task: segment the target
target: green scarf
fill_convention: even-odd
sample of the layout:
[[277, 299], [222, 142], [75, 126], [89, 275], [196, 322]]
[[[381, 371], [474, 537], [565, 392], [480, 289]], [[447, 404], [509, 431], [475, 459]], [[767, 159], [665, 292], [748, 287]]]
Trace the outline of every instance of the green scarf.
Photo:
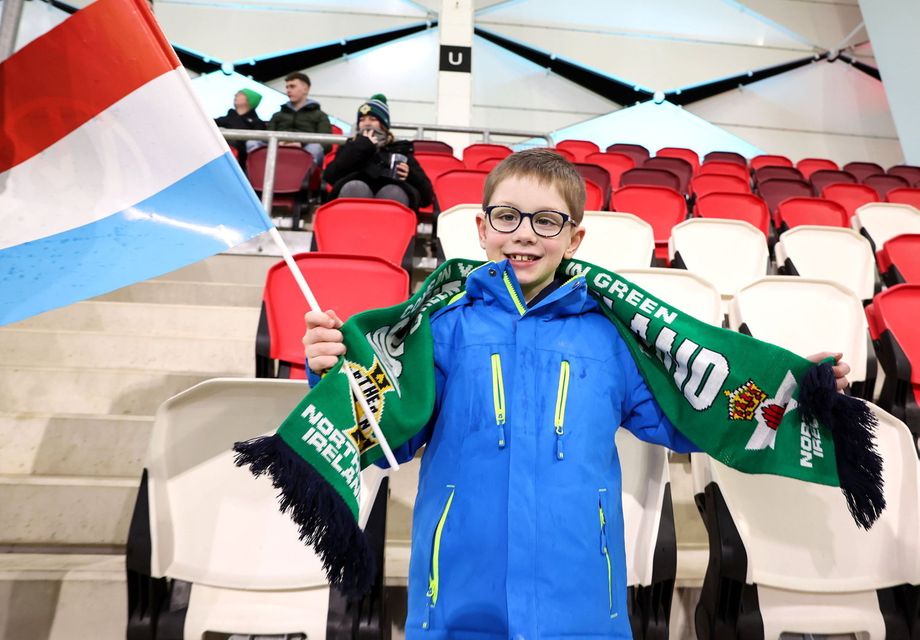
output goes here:
[[[706, 454], [742, 472], [774, 474], [842, 488], [855, 522], [866, 529], [872, 525], [884, 507], [880, 458], [873, 445], [875, 418], [862, 401], [837, 393], [830, 363], [816, 364], [774, 345], [701, 322], [615, 274], [587, 262], [564, 261], [557, 276], [584, 276], [591, 294], [620, 333], [660, 407], [674, 426]], [[451, 259], [431, 274], [417, 293], [401, 305], [354, 315], [342, 328], [347, 354], [326, 374], [273, 435], [235, 444], [237, 465], [248, 465], [256, 476], [267, 472], [280, 492], [280, 505], [300, 527], [301, 537], [318, 551], [331, 583], [353, 597], [368, 591], [374, 577], [374, 568], [364, 535], [357, 525], [361, 470], [384, 456], [366, 418], [351, 396], [347, 375], [354, 375], [390, 446], [397, 449], [426, 425], [433, 411], [435, 392], [430, 315], [463, 294], [466, 277], [483, 263]]]

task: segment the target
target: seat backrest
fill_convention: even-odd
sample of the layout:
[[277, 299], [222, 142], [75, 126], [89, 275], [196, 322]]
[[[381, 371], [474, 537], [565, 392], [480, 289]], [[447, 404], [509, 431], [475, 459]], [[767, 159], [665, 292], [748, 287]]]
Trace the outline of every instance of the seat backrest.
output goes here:
[[476, 215], [483, 210], [480, 205], [466, 204], [460, 204], [440, 213], [438, 217], [437, 235], [446, 259], [463, 258], [473, 260], [487, 260], [485, 250], [480, 246], [476, 222]]
[[607, 198], [602, 190], [596, 183], [589, 179], [584, 179], [584, 184], [586, 193], [585, 206], [586, 209], [595, 210], [600, 210], [604, 208], [607, 202]]
[[913, 206], [920, 209], [920, 188], [895, 188], [888, 191], [886, 195], [886, 200], [891, 203], [906, 204]]
[[[300, 540], [298, 530], [288, 514], [280, 513], [276, 489], [268, 477], [254, 478], [248, 469], [234, 466], [233, 443], [273, 432], [310, 389], [305, 382], [271, 379], [212, 379], [199, 384], [165, 401], [156, 412], [147, 462], [151, 534], [151, 574], [156, 577], [167, 576], [198, 584], [249, 590], [303, 589], [327, 584], [321, 561], [310, 547]], [[362, 486], [362, 514], [365, 518], [377, 490], [370, 481]], [[379, 469], [362, 476], [362, 480], [381, 475]]]
[[673, 189], [657, 186], [633, 185], [622, 187], [614, 192], [611, 201], [611, 208], [616, 211], [631, 213], [646, 221], [652, 226], [656, 243], [666, 242], [670, 235], [671, 228], [676, 224], [685, 219], [687, 214], [686, 201], [680, 193]]
[[[380, 307], [387, 307], [403, 302], [408, 298], [409, 276], [403, 269], [388, 261], [377, 257], [313, 252], [296, 254], [294, 258], [322, 309], [333, 309], [343, 321], [358, 312]], [[269, 358], [302, 365], [305, 360], [302, 341], [305, 330], [304, 316], [308, 310], [308, 305], [285, 262], [281, 261], [268, 269], [263, 297], [270, 340]]]
[[593, 142], [584, 140], [561, 140], [555, 147], [557, 150], [562, 149], [572, 154], [575, 158], [575, 162], [585, 162], [585, 157], [590, 154], [599, 152], [599, 146]]
[[712, 160], [703, 163], [696, 175], [718, 174], [727, 175], [731, 175], [745, 181], [750, 182], [750, 175], [745, 165], [736, 162], [716, 160]]
[[610, 145], [606, 148], [606, 152], [620, 153], [632, 158], [636, 167], [641, 167], [645, 160], [650, 157], [650, 153], [648, 149], [641, 145], [625, 143], [616, 143]]
[[757, 191], [767, 204], [772, 214], [775, 213], [779, 204], [788, 198], [799, 197], [808, 197], [812, 195], [812, 191], [809, 184], [801, 180], [779, 179], [769, 179], [757, 184]]
[[611, 188], [615, 189], [620, 187], [620, 178], [622, 173], [635, 167], [635, 160], [631, 157], [622, 153], [604, 152], [602, 153], [596, 153], [585, 156], [584, 162], [594, 164], [600, 166], [606, 170], [610, 177]]
[[910, 187], [910, 183], [902, 177], [893, 175], [874, 174], [863, 179], [863, 184], [874, 189], [881, 199], [886, 199], [887, 193], [893, 189]]
[[700, 160], [698, 154], [691, 149], [678, 147], [665, 147], [658, 150], [654, 157], [669, 157], [680, 158], [688, 162], [692, 167], [695, 174], [700, 165]]
[[859, 182], [863, 182], [866, 177], [873, 175], [884, 174], [885, 170], [881, 166], [876, 163], [870, 162], [849, 162], [843, 166], [843, 170], [853, 174]]
[[314, 232], [318, 251], [345, 254], [354, 254], [380, 257], [397, 265], [401, 263], [411, 240], [415, 236], [417, 222], [415, 213], [399, 202], [379, 199], [339, 198], [319, 207], [314, 214]]
[[916, 330], [917, 320], [920, 315], [920, 284], [900, 284], [884, 290], [876, 296], [872, 305], [881, 331], [891, 331], [911, 365], [910, 380], [913, 385], [920, 385], [920, 332]]
[[[313, 168], [314, 162], [313, 156], [299, 147], [285, 146], [278, 146], [277, 153], [273, 192], [277, 194], [297, 193], [301, 190], [303, 181], [309, 171]], [[246, 170], [248, 178], [254, 189], [258, 191], [263, 189], [267, 151], [267, 147], [259, 147], [248, 154]]]
[[766, 235], [749, 223], [739, 220], [694, 218], [680, 223], [672, 229], [669, 244], [669, 256], [672, 261], [679, 255], [687, 269], [698, 274], [715, 285], [724, 300], [730, 299], [739, 288], [766, 274], [769, 261]]
[[599, 187], [604, 195], [605, 203], [611, 189], [611, 184], [610, 175], [606, 169], [595, 164], [587, 163], [574, 163], [576, 169], [583, 178], [591, 181]]
[[609, 270], [618, 271], [623, 268], [648, 267], [651, 263], [655, 247], [653, 230], [650, 224], [629, 213], [598, 211], [586, 211], [582, 223], [586, 231], [584, 238], [575, 255], [576, 259], [588, 261]]
[[763, 155], [758, 155], [751, 159], [750, 164], [752, 170], [756, 171], [759, 169], [766, 167], [786, 167], [790, 168], [794, 167], [792, 161], [787, 157], [779, 155], [771, 155], [765, 154]]
[[442, 211], [459, 204], [481, 204], [485, 180], [488, 175], [488, 171], [476, 171], [467, 169], [449, 171], [437, 177], [434, 181], [434, 189]]
[[805, 158], [800, 160], [796, 164], [796, 166], [807, 180], [814, 171], [825, 169], [835, 170], [839, 170], [839, 165], [832, 160], [820, 158]]
[[698, 274], [686, 270], [661, 268], [645, 268], [641, 269], [625, 268], [616, 272], [660, 299], [668, 301], [669, 305], [702, 321], [715, 326], [722, 326], [721, 296], [716, 286]]
[[908, 205], [872, 202], [861, 206], [857, 209], [852, 221], [853, 229], [865, 231], [873, 245], [875, 250], [880, 250], [887, 241], [898, 235], [910, 233], [920, 233], [920, 210]]
[[492, 169], [503, 161], [503, 158], [492, 157], [490, 158], [486, 158], [482, 160], [476, 165], [475, 169], [482, 171], [491, 171]]
[[718, 174], [704, 174], [695, 176], [691, 181], [690, 188], [691, 192], [698, 196], [701, 196], [716, 192], [725, 193], [750, 193], [750, 185], [748, 181], [732, 175]]
[[786, 199], [778, 207], [776, 219], [778, 228], [784, 225], [788, 228], [793, 228], [799, 225], [817, 225], [843, 227], [849, 228], [849, 217], [845, 209], [838, 203], [821, 198], [803, 197]]
[[808, 278], [832, 280], [850, 289], [862, 300], [869, 300], [874, 296], [875, 278], [874, 258], [871, 246], [867, 239], [852, 229], [830, 226], [798, 225], [781, 234], [775, 248], [777, 265], [782, 266], [788, 258], [798, 275]]
[[911, 185], [916, 185], [920, 180], [920, 166], [906, 165], [896, 165], [889, 168], [887, 172], [890, 175], [896, 175], [904, 178]]
[[427, 153], [416, 153], [414, 156], [421, 166], [426, 175], [432, 183], [441, 175], [449, 171], [466, 169], [464, 163], [452, 155], [444, 153]]
[[680, 181], [680, 186], [679, 191], [684, 194], [688, 193], [689, 184], [694, 172], [693, 166], [687, 161], [683, 159], [674, 157], [660, 157], [656, 156], [645, 161], [642, 168], [653, 169], [663, 169], [669, 171], [677, 176]]
[[796, 591], [834, 593], [874, 590], [918, 581], [916, 542], [920, 533], [918, 522], [918, 463], [907, 427], [893, 416], [870, 404], [878, 420], [877, 448], [884, 461], [883, 474], [887, 507], [872, 528], [866, 531], [855, 525], [840, 489], [777, 476], [741, 473], [710, 459], [712, 480], [718, 484], [747, 555], [746, 583]]
[[727, 162], [737, 164], [743, 167], [747, 170], [748, 165], [747, 160], [744, 156], [736, 152], [722, 151], [713, 151], [708, 153], [704, 156], [703, 165], [714, 161], [719, 162]]
[[796, 168], [789, 166], [764, 166], [754, 170], [754, 180], [758, 183], [770, 179], [783, 179], [804, 180], [802, 173]]
[[845, 171], [823, 169], [814, 171], [809, 178], [811, 184], [815, 195], [820, 195], [825, 187], [832, 184], [845, 183], [853, 184], [858, 182], [857, 178], [852, 174]]
[[448, 143], [436, 140], [415, 140], [413, 143], [414, 154], [425, 153], [446, 154], [453, 155], [453, 148]]
[[769, 213], [766, 203], [760, 198], [752, 194], [734, 193], [711, 193], [697, 198], [695, 213], [702, 218], [720, 218], [746, 221], [762, 231], [765, 236], [769, 236]]
[[884, 273], [891, 266], [896, 266], [904, 283], [920, 284], [920, 234], [903, 234], [894, 237], [885, 242], [878, 254], [878, 262], [880, 270]]
[[672, 189], [678, 193], [682, 193], [680, 178], [669, 170], [648, 168], [643, 167], [629, 170], [620, 175], [620, 184], [622, 188], [629, 185], [643, 185], [664, 187]]
[[512, 151], [509, 147], [503, 145], [478, 143], [467, 146], [463, 151], [463, 162], [468, 169], [475, 169], [477, 164], [481, 161], [487, 158], [503, 158], [511, 155]]
[[867, 324], [861, 300], [848, 288], [835, 282], [801, 277], [767, 276], [740, 287], [729, 309], [729, 326], [738, 331], [743, 323], [754, 337], [780, 346], [803, 357], [825, 351], [843, 353], [843, 359], [851, 365], [850, 381], [861, 382], [866, 378], [867, 344]]
[[834, 201], [843, 206], [849, 216], [853, 215], [859, 207], [867, 203], [878, 202], [879, 198], [874, 189], [860, 184], [847, 184], [839, 183], [830, 185], [824, 188], [821, 193], [821, 197]]

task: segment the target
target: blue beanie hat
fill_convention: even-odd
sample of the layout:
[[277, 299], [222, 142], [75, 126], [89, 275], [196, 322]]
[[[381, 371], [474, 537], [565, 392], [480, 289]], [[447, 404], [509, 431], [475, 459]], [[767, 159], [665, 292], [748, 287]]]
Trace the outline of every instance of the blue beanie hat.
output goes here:
[[358, 108], [357, 120], [366, 115], [374, 115], [387, 130], [390, 126], [390, 116], [386, 96], [382, 94], [376, 94]]

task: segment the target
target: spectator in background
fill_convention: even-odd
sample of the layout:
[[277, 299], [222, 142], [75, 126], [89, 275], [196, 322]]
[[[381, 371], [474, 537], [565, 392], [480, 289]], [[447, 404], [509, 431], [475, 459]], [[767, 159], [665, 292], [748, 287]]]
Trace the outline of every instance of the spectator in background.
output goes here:
[[[310, 78], [305, 73], [295, 72], [285, 77], [285, 90], [290, 102], [283, 104], [279, 111], [274, 114], [268, 124], [268, 129], [274, 131], [288, 131], [304, 133], [319, 133], [328, 134], [332, 133], [331, 124], [327, 115], [322, 111], [318, 102], [308, 97], [311, 86]], [[321, 168], [324, 156], [331, 148], [331, 144], [307, 143], [302, 147], [314, 157], [315, 165]], [[302, 146], [296, 142], [282, 142], [283, 145]]]
[[431, 203], [433, 194], [431, 183], [414, 157], [412, 141], [396, 140], [390, 130], [390, 116], [386, 98], [383, 94], [376, 94], [358, 108], [356, 134], [336, 151], [335, 157], [325, 170], [324, 179], [333, 186], [332, 197], [350, 197], [393, 199], [415, 210]]
[[[226, 115], [215, 119], [217, 126], [222, 128], [235, 129], [266, 130], [266, 124], [257, 114], [256, 109], [262, 99], [262, 95], [252, 90], [244, 88], [237, 92], [234, 96], [233, 108], [229, 109]], [[227, 143], [237, 151], [238, 161], [245, 172], [247, 154], [247, 140], [234, 140]]]

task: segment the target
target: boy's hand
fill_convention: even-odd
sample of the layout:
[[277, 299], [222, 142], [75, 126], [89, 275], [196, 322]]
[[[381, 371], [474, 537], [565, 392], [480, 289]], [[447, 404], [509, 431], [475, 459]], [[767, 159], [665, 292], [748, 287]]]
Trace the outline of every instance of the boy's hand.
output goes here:
[[318, 374], [327, 370], [335, 364], [339, 356], [345, 354], [345, 347], [343, 343], [343, 334], [339, 330], [343, 322], [332, 309], [325, 312], [311, 311], [305, 315], [306, 331], [303, 340], [308, 365], [311, 370]]
[[842, 360], [842, 353], [821, 352], [816, 354], [811, 355], [807, 359], [813, 362], [817, 363], [829, 357], [833, 357], [835, 363], [832, 369], [835, 377], [836, 387], [839, 392], [845, 389], [849, 386], [849, 380], [845, 377], [851, 370], [850, 366]]

